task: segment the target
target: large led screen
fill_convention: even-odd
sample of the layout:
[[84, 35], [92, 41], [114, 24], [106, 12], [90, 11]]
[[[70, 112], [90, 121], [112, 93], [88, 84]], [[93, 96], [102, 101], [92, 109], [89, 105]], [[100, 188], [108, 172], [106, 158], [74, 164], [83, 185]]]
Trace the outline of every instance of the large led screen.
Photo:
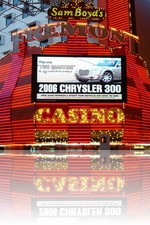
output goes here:
[[110, 101], [125, 102], [126, 100], [126, 66], [125, 57], [119, 57], [85, 56], [63, 56], [41, 55], [33, 55], [32, 68], [32, 101], [35, 102], [68, 101], [103, 101], [112, 102]]

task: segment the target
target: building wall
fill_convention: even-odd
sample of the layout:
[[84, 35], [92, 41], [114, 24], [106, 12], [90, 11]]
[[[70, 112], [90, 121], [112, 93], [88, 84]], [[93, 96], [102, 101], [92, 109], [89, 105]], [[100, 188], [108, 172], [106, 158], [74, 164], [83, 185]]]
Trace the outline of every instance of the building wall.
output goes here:
[[[54, 44], [43, 48], [34, 47], [30, 47], [22, 45], [22, 52], [19, 54], [10, 54], [2, 59], [0, 63], [1, 71], [4, 71], [4, 77], [0, 76], [1, 81], [0, 84], [1, 89], [0, 90], [1, 111], [0, 118], [0, 144], [25, 144], [55, 142], [83, 143], [98, 142], [100, 134], [107, 134], [111, 136], [111, 140], [116, 144], [121, 142], [125, 143], [148, 143], [150, 140], [150, 130], [149, 132], [150, 122], [149, 114], [150, 108], [149, 104], [150, 92], [149, 87], [150, 81], [148, 74], [143, 62], [138, 55], [131, 55], [129, 52], [129, 44], [127, 40], [124, 46], [114, 42], [107, 42], [108, 47], [102, 46], [98, 44], [94, 44], [88, 43], [86, 38], [76, 37], [68, 37], [67, 42]], [[127, 61], [127, 103], [75, 103], [31, 103], [31, 78], [32, 54], [70, 55], [98, 55], [102, 56], [107, 55], [126, 55]], [[125, 120], [121, 123], [114, 123], [107, 120], [105, 123], [81, 123], [72, 124], [70, 123], [62, 123], [59, 121], [54, 124], [41, 124], [35, 120], [35, 114], [38, 109], [43, 108], [50, 108], [53, 112], [58, 108], [62, 108], [65, 113], [71, 108], [83, 109], [98, 108], [104, 108], [109, 109], [113, 107], [122, 109], [125, 115]], [[115, 0], [109, 0], [107, 6], [107, 27], [112, 27], [130, 32], [131, 28], [131, 20], [129, 10], [129, 4], [128, 0], [120, 0], [119, 2]], [[118, 7], [122, 14], [118, 13]]]
[[139, 48], [139, 55], [146, 61], [149, 72], [150, 74], [150, 56], [149, 58], [150, 47], [149, 43], [150, 37], [150, 33], [148, 30], [148, 29], [150, 26], [149, 14], [150, 8], [150, 1], [148, 0], [143, 1], [139, 0], [135, 0], [135, 10], [136, 14], [137, 35], [138, 35], [140, 39]]

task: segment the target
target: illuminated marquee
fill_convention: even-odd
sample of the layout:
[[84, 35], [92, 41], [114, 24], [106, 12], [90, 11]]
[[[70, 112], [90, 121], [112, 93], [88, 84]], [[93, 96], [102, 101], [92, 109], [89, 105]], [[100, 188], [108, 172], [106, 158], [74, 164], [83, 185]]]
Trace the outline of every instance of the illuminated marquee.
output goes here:
[[100, 21], [104, 20], [105, 16], [105, 10], [100, 8], [95, 8], [93, 3], [92, 2], [86, 3], [80, 0], [73, 1], [73, 0], [68, 3], [65, 4], [64, 2], [62, 3], [61, 1], [60, 6], [54, 6], [48, 9], [48, 15], [51, 20], [64, 20], [73, 19], [77, 20], [86, 19], [89, 21]]
[[138, 42], [139, 38], [136, 36], [125, 31], [119, 31], [113, 28], [108, 29], [101, 25], [102, 24], [94, 23], [90, 24], [84, 23], [77, 23], [74, 25], [68, 22], [61, 22], [57, 23], [52, 23], [41, 26], [26, 29], [16, 32], [12, 34], [13, 44], [13, 51], [15, 52], [19, 52], [20, 50], [19, 46], [21, 42], [25, 42], [23, 41], [30, 42], [36, 40], [43, 40], [46, 38], [51, 38], [64, 36], [89, 37], [93, 38], [93, 40], [98, 40], [100, 44], [103, 44], [103, 41], [107, 39], [108, 40], [116, 43], [125, 44], [126, 40], [128, 39], [130, 43], [130, 51], [133, 55], [134, 53], [134, 44]]
[[73, 124], [78, 123], [83, 124], [87, 124], [92, 123], [90, 124], [101, 123], [106, 123], [106, 122], [114, 124], [115, 123], [122, 123], [125, 117], [123, 111], [119, 108], [112, 108], [108, 109], [104, 108], [93, 108], [89, 109], [85, 108], [72, 108], [68, 110], [67, 115], [64, 112], [62, 108], [56, 108], [54, 112], [52, 113], [50, 108], [41, 108], [37, 110], [34, 117], [36, 122], [43, 124], [54, 124], [58, 123], [63, 124]]

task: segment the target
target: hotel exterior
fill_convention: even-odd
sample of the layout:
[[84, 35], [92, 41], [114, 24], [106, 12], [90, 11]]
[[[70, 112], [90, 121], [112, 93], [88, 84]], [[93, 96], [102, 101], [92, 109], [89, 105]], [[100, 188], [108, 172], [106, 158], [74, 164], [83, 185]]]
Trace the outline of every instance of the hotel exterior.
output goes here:
[[[6, 149], [24, 148], [29, 145], [72, 144], [91, 144], [91, 146], [99, 142], [100, 135], [106, 135], [110, 136], [111, 146], [120, 146], [117, 148], [128, 148], [128, 145], [149, 144], [150, 140], [150, 119], [149, 114], [150, 108], [149, 104], [150, 96], [150, 78], [145, 63], [138, 54], [137, 47], [139, 39], [134, 33], [134, 6], [133, 1], [125, 0], [118, 1], [114, 0], [103, 0], [93, 4], [89, 2], [84, 3], [76, 1], [71, 1], [67, 4], [49, 6], [47, 13], [50, 22], [45, 24], [23, 29], [12, 33], [13, 46], [13, 50], [0, 60], [0, 134], [0, 145]], [[121, 82], [116, 84], [115, 81], [108, 87], [113, 88], [121, 88], [121, 98], [117, 101], [109, 95], [104, 101], [90, 98], [88, 101], [85, 94], [83, 100], [80, 95], [74, 99], [69, 97], [54, 99], [45, 100], [34, 99], [37, 94], [35, 88], [35, 77], [38, 71], [37, 66], [33, 59], [33, 55], [42, 59], [45, 57], [51, 57], [53, 64], [53, 59], [69, 60], [70, 57], [85, 59], [111, 58], [124, 59], [121, 69], [122, 73]], [[89, 88], [95, 87], [91, 81], [87, 83], [83, 82], [80, 86], [84, 85], [88, 90], [86, 94], [89, 94]], [[38, 42], [47, 43], [47, 46], [33, 46]], [[76, 88], [79, 84], [75, 82], [74, 87]], [[105, 85], [101, 84], [102, 90]], [[58, 80], [57, 85], [61, 85]], [[72, 11], [70, 9], [72, 3]], [[95, 85], [99, 85], [98, 81]]]

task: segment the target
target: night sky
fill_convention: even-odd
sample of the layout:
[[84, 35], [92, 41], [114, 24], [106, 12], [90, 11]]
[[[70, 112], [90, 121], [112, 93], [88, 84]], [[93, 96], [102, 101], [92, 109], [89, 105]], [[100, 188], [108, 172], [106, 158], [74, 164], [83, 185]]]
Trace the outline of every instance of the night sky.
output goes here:
[[146, 61], [148, 68], [150, 74], [150, 0], [135, 0], [136, 17], [137, 21], [136, 23], [137, 27], [137, 35], [138, 35], [140, 39], [139, 48], [139, 55]]

